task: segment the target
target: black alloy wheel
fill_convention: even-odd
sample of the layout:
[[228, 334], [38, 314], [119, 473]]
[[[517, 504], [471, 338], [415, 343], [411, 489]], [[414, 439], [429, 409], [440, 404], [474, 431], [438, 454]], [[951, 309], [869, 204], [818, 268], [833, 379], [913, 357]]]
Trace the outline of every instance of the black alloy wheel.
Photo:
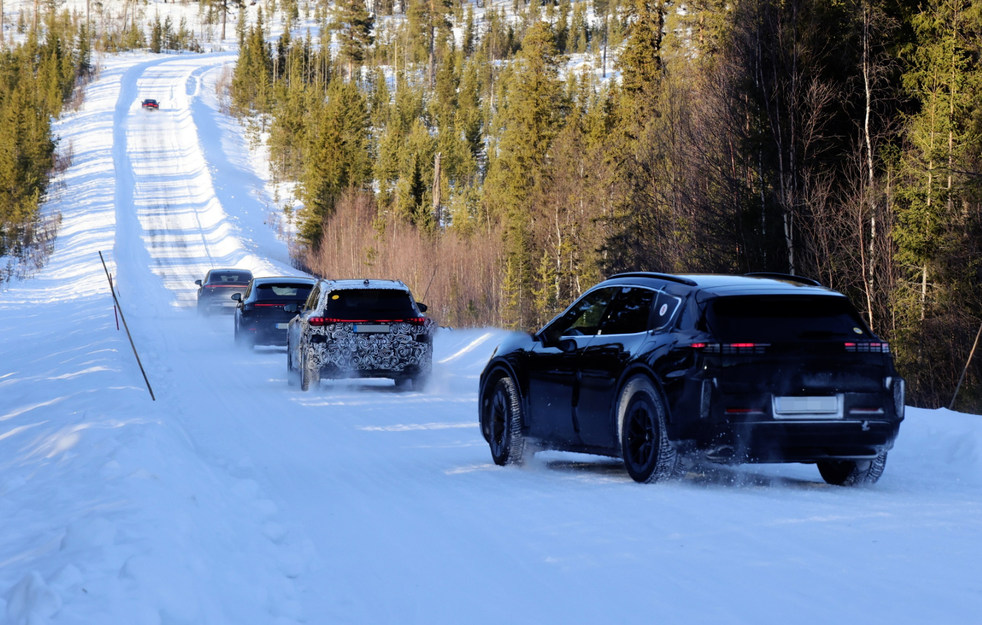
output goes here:
[[621, 422], [621, 437], [622, 455], [626, 470], [635, 482], [650, 483], [670, 477], [677, 471], [678, 457], [674, 448], [668, 440], [665, 430], [665, 417], [666, 413], [663, 401], [649, 380], [642, 376], [635, 376], [624, 386], [618, 408]]

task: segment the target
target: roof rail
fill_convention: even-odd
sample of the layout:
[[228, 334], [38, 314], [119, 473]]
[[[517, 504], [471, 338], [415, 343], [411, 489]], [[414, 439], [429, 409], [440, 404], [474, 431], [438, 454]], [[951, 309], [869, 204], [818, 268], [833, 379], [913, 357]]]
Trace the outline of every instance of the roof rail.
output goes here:
[[776, 272], [750, 272], [750, 273], [743, 274], [748, 277], [767, 278], [786, 281], [795, 282], [806, 285], [813, 286], [823, 286], [821, 283], [813, 279], [801, 276]]
[[654, 272], [626, 272], [624, 273], [620, 273], [609, 276], [607, 279], [631, 277], [640, 277], [661, 279], [678, 283], [690, 286], [697, 286], [697, 282], [685, 277], [677, 275]]

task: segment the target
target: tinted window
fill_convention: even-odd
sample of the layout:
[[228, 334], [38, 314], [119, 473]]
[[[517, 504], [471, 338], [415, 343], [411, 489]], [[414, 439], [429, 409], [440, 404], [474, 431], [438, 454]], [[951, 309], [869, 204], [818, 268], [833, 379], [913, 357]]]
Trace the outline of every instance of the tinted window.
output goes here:
[[416, 316], [410, 296], [407, 292], [393, 289], [353, 289], [332, 291], [328, 294], [325, 315], [342, 319], [401, 319]]
[[711, 301], [707, 309], [706, 320], [708, 330], [720, 340], [726, 342], [762, 342], [766, 343], [830, 339], [855, 339], [869, 336], [867, 328], [849, 302], [842, 297], [760, 296], [720, 297]]
[[207, 284], [247, 284], [252, 278], [252, 274], [247, 271], [238, 272], [232, 271], [214, 271], [209, 273], [207, 280]]
[[605, 288], [591, 291], [575, 302], [564, 314], [545, 330], [546, 335], [553, 339], [563, 336], [570, 336], [593, 335], [597, 334], [608, 307], [616, 293], [616, 289]]
[[303, 285], [284, 283], [264, 283], [253, 286], [256, 292], [256, 298], [262, 300], [287, 300], [291, 301], [302, 300], [306, 300], [312, 288], [312, 285], [304, 284]]
[[304, 308], [309, 310], [317, 307], [320, 293], [320, 287], [318, 284], [311, 292], [308, 297], [304, 304]]
[[681, 299], [663, 292], [659, 292], [655, 303], [654, 318], [652, 326], [653, 329], [660, 329], [669, 325], [681, 303]]
[[656, 291], [644, 288], [634, 287], [620, 288], [599, 333], [607, 335], [616, 334], [629, 334], [643, 332], [648, 329], [652, 304], [656, 297]]

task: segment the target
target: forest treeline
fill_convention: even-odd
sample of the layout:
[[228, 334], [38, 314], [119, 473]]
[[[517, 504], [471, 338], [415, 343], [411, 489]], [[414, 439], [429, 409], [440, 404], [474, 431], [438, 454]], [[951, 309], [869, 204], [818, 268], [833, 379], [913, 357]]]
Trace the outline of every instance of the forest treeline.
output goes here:
[[[402, 277], [446, 324], [536, 328], [601, 277], [623, 270], [686, 272], [774, 271], [809, 276], [850, 295], [875, 331], [890, 340], [916, 405], [948, 406], [982, 321], [982, 211], [982, 100], [982, 13], [972, 0], [693, 0], [598, 0], [496, 3], [453, 0], [347, 0], [311, 7], [288, 0], [278, 5], [289, 27], [305, 9], [320, 24], [319, 35], [271, 37], [262, 20], [238, 31], [242, 51], [229, 90], [234, 111], [265, 120], [276, 175], [299, 182], [297, 263], [327, 277]], [[982, 409], [978, 363], [962, 383], [958, 406]]]
[[83, 29], [79, 32], [68, 16], [49, 12], [41, 27], [32, 28], [21, 44], [0, 49], [0, 132], [4, 146], [0, 153], [0, 258], [6, 261], [0, 268], [0, 284], [16, 273], [22, 265], [39, 266], [55, 235], [56, 223], [42, 218], [38, 209], [47, 189], [50, 173], [55, 164], [55, 144], [51, 131], [51, 120], [60, 113], [65, 102], [69, 100], [76, 84], [90, 69], [89, 39]]

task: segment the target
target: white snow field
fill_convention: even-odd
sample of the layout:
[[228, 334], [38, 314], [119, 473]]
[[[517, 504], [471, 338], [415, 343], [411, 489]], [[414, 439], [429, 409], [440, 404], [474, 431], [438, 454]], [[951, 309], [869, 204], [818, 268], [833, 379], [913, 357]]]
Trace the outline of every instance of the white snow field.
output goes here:
[[[726, 466], [647, 487], [632, 482], [618, 461], [557, 453], [539, 454], [523, 468], [496, 468], [477, 427], [476, 379], [504, 330], [443, 330], [437, 335], [434, 380], [427, 392], [394, 392], [389, 382], [324, 383], [308, 394], [287, 385], [284, 351], [235, 349], [229, 317], [200, 318], [194, 311], [194, 281], [212, 266], [244, 266], [259, 274], [292, 273], [285, 244], [266, 223], [273, 206], [238, 125], [218, 112], [214, 83], [235, 55], [128, 55], [105, 58], [82, 109], [57, 123], [62, 147], [73, 151], [73, 165], [56, 181], [46, 208], [63, 216], [55, 253], [40, 274], [0, 291], [0, 623], [79, 625], [417, 624], [882, 623], [976, 624], [982, 622], [982, 416], [910, 408], [882, 480], [869, 488], [830, 488], [811, 465]], [[156, 400], [152, 401], [127, 339], [118, 325], [99, 251], [103, 252]], [[143, 111], [138, 102], [148, 96], [161, 101], [159, 112]]]

